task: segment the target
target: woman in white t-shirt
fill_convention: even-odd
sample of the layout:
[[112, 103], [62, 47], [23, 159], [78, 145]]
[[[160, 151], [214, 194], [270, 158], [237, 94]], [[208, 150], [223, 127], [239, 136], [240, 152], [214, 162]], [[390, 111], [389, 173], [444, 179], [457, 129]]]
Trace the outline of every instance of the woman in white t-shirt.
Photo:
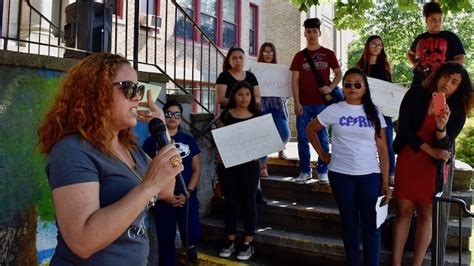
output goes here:
[[[310, 122], [306, 130], [308, 138], [322, 160], [328, 164], [329, 170], [328, 174], [331, 187], [336, 199], [341, 217], [343, 230], [343, 237], [347, 260], [347, 265], [359, 265], [359, 242], [360, 228], [362, 228], [362, 237], [364, 256], [364, 265], [379, 265], [380, 247], [380, 229], [376, 227], [376, 216], [375, 207], [377, 199], [380, 195], [385, 194], [384, 203], [388, 203], [391, 197], [388, 180], [388, 152], [386, 144], [385, 122], [382, 114], [371, 100], [369, 86], [365, 73], [357, 68], [351, 68], [345, 74], [343, 78], [344, 93], [346, 100], [329, 106]], [[332, 133], [332, 153], [326, 153], [322, 148], [316, 134], [320, 130], [325, 127], [331, 127]]]

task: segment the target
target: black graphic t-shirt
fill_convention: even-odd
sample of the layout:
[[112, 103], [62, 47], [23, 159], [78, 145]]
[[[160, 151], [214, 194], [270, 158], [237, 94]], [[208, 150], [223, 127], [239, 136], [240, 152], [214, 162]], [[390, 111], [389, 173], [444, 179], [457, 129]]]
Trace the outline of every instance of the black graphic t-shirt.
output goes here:
[[442, 31], [438, 33], [433, 34], [426, 32], [417, 36], [411, 46], [410, 50], [416, 54], [416, 65], [414, 71], [414, 80], [419, 80], [421, 81], [427, 76], [438, 68], [442, 64], [453, 59], [456, 55], [465, 54], [463, 46], [458, 36], [450, 31]]

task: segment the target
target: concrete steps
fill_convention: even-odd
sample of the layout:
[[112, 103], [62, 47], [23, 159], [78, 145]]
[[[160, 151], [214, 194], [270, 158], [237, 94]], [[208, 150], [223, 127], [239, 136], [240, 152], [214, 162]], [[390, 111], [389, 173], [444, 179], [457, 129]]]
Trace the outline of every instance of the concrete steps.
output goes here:
[[[268, 200], [268, 206], [258, 206], [258, 228], [255, 236], [257, 257], [265, 261], [264, 265], [345, 265], [345, 254], [342, 240], [341, 225], [339, 214], [330, 186], [319, 184], [317, 179], [308, 180], [305, 184], [298, 184], [293, 181], [294, 177], [298, 175], [298, 160], [269, 159], [269, 172], [272, 176], [261, 179], [261, 186]], [[224, 241], [223, 201], [214, 201], [213, 215], [201, 219], [204, 243], [215, 246], [215, 256]], [[451, 219], [448, 225], [448, 239], [445, 265], [458, 265], [458, 223], [456, 219], [457, 207], [452, 206], [451, 211]], [[470, 179], [473, 171], [469, 169], [456, 169], [452, 196], [464, 199], [468, 204], [472, 204], [472, 193], [470, 189]], [[471, 253], [468, 248], [472, 224], [469, 218], [463, 218], [463, 224], [461, 229], [462, 243], [462, 265], [469, 265]], [[391, 252], [384, 242], [385, 234], [391, 234], [391, 232], [383, 232], [382, 239], [382, 249], [381, 264], [390, 265]], [[405, 252], [405, 264], [410, 264], [413, 252]], [[424, 263], [429, 266], [430, 256], [429, 251]], [[394, 206], [390, 206], [392, 214]]]
[[[346, 265], [345, 253], [342, 239], [334, 237], [309, 234], [259, 225], [255, 234], [256, 256], [265, 258], [265, 262], [258, 265]], [[215, 253], [211, 255], [217, 256], [219, 249], [223, 242], [223, 238], [225, 234], [224, 227], [224, 222], [221, 216], [215, 217], [206, 217], [201, 220], [201, 226], [203, 233], [202, 241], [205, 243], [212, 243], [215, 248]], [[450, 248], [446, 253], [444, 266], [458, 265], [458, 253]], [[390, 265], [391, 253], [387, 250], [382, 250], [381, 255], [381, 265]], [[470, 262], [470, 252], [465, 250], [462, 254], [462, 265], [468, 266]], [[404, 259], [404, 264], [409, 265], [413, 256], [413, 252], [405, 252]], [[429, 265], [431, 257], [429, 251], [422, 265]], [[238, 226], [238, 234], [242, 234], [242, 226]]]

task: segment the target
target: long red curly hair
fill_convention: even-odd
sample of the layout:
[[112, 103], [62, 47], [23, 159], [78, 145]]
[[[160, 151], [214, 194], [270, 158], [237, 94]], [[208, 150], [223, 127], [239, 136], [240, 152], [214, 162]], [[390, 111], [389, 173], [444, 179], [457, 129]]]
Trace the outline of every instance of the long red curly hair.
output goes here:
[[[81, 138], [93, 145], [94, 147], [108, 155], [112, 155], [111, 142], [113, 138], [111, 127], [112, 120], [111, 115], [111, 111], [113, 103], [113, 86], [112, 81], [120, 67], [131, 64], [127, 59], [119, 55], [108, 53], [98, 53], [89, 56], [70, 69], [65, 77], [61, 82], [59, 90], [50, 109], [46, 115], [38, 130], [39, 144], [40, 150], [44, 155], [49, 155], [54, 145], [62, 138], [71, 134], [79, 134]], [[130, 129], [126, 129], [119, 132], [119, 142], [125, 147], [130, 150], [137, 149], [136, 139]]]

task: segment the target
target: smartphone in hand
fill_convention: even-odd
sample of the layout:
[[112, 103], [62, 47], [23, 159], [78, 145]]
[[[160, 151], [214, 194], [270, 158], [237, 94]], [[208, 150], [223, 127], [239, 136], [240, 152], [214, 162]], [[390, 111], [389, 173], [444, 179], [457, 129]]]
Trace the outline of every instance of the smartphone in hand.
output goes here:
[[432, 96], [433, 104], [433, 112], [435, 116], [439, 116], [445, 113], [446, 109], [446, 101], [445, 94], [441, 92], [433, 92]]

